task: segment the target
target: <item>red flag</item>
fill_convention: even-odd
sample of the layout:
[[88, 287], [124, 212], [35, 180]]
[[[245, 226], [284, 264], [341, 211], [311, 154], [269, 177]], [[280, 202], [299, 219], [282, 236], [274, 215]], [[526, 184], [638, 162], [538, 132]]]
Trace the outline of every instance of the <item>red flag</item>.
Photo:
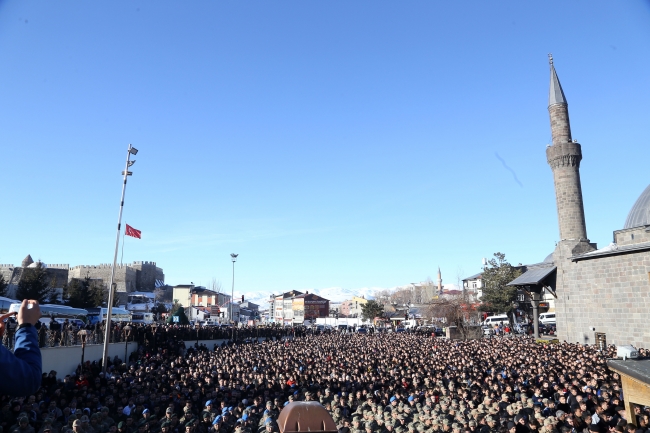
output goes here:
[[136, 229], [135, 229], [127, 224], [126, 225], [125, 235], [140, 239], [141, 239], [141, 231]]

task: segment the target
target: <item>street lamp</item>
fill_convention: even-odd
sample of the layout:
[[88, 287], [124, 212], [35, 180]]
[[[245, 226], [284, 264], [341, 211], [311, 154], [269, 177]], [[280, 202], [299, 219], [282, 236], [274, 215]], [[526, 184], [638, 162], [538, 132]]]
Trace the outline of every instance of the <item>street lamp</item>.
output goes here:
[[231, 293], [230, 314], [230, 319], [232, 323], [232, 339], [234, 342], [235, 330], [235, 325], [233, 313], [234, 293], [234, 273], [235, 263], [237, 259], [238, 255], [239, 254], [232, 253], [230, 254], [233, 265], [233, 269], [232, 286]]
[[196, 334], [196, 344], [198, 350], [199, 340], [199, 335], [200, 325], [197, 320], [196, 324], [195, 322]]
[[118, 253], [121, 228], [121, 222], [124, 204], [125, 191], [128, 177], [133, 173], [127, 170], [135, 163], [135, 160], [131, 161], [130, 159], [131, 155], [136, 155], [139, 151], [130, 144], [128, 147], [125, 169], [122, 173], [123, 177], [123, 186], [121, 196], [115, 247], [113, 264], [110, 277], [108, 302], [107, 309], [107, 324], [105, 332], [102, 361], [102, 369], [105, 374], [107, 369], [108, 347], [110, 336], [110, 325], [112, 314], [112, 308], [114, 300], [114, 291], [115, 271]]

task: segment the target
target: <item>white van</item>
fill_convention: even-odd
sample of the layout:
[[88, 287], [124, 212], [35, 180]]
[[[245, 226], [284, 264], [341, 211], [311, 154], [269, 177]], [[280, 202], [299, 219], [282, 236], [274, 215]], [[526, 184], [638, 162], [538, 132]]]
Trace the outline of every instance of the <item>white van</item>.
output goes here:
[[539, 315], [539, 322], [546, 325], [547, 324], [556, 324], [556, 314], [553, 312], [546, 312], [548, 313], [543, 313]]
[[509, 318], [507, 315], [503, 314], [504, 315], [496, 315], [488, 317], [485, 319], [482, 325], [485, 326], [493, 327], [497, 325], [503, 325], [509, 323]]

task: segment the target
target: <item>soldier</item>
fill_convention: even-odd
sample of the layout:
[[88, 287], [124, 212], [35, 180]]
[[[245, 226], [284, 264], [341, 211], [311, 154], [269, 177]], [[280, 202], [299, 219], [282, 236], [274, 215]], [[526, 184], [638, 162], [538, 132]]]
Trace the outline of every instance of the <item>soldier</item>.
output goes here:
[[21, 414], [18, 419], [16, 424], [9, 429], [9, 433], [35, 433], [34, 429], [29, 423], [29, 419], [27, 415]]
[[87, 415], [83, 415], [80, 419], [81, 424], [81, 428], [84, 433], [97, 433], [94, 429], [90, 424], [90, 421]]
[[375, 431], [378, 431], [378, 427], [376, 423], [374, 421], [370, 421], [365, 423], [365, 427], [366, 433], [371, 433]]
[[352, 422], [352, 430], [355, 431], [361, 431], [362, 429], [362, 425], [361, 420], [362, 419], [357, 416], [354, 416]]
[[48, 337], [48, 331], [47, 326], [43, 323], [39, 322], [40, 326], [38, 327], [38, 331], [39, 347], [42, 348], [46, 346], [47, 345]]
[[109, 408], [105, 406], [100, 410], [100, 415], [99, 422], [103, 427], [104, 432], [108, 431], [115, 423], [115, 421], [109, 415]]
[[18, 325], [16, 320], [13, 316], [7, 319], [5, 326], [6, 331], [5, 336], [5, 346], [10, 350], [14, 348], [14, 343], [15, 333]]
[[325, 395], [320, 396], [319, 400], [322, 405], [325, 406], [326, 403], [331, 403], [333, 399], [332, 395], [331, 394], [330, 388], [326, 388], [324, 394]]
[[64, 322], [61, 327], [59, 345], [63, 347], [69, 345], [68, 332], [69, 324], [68, 319], [65, 319]]
[[214, 408], [212, 400], [208, 400], [205, 404], [205, 407], [201, 414], [202, 418], [207, 414], [210, 422], [211, 423], [213, 422], [217, 415], [216, 409]]

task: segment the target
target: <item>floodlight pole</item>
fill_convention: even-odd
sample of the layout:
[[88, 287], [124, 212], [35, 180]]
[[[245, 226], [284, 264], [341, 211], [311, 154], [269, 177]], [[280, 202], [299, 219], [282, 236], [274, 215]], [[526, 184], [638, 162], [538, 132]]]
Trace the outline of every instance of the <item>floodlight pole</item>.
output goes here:
[[235, 274], [234, 273], [235, 263], [237, 259], [238, 255], [239, 254], [231, 253], [231, 257], [233, 265], [232, 287], [231, 292], [230, 314], [230, 318], [232, 322], [232, 340], [234, 343], [235, 335], [235, 325], [233, 313], [234, 293], [234, 278]]
[[133, 173], [128, 171], [129, 167], [135, 163], [135, 160], [131, 161], [130, 158], [131, 154], [136, 155], [138, 151], [129, 143], [127, 154], [125, 169], [123, 172], [123, 183], [118, 220], [114, 257], [109, 284], [109, 289], [105, 330], [102, 361], [102, 369], [105, 374], [107, 369], [108, 347], [110, 339], [112, 308], [114, 300], [114, 287], [115, 271], [119, 247], [119, 240], [121, 229], [121, 222], [123, 210], [126, 185], [127, 183], [127, 177]]

